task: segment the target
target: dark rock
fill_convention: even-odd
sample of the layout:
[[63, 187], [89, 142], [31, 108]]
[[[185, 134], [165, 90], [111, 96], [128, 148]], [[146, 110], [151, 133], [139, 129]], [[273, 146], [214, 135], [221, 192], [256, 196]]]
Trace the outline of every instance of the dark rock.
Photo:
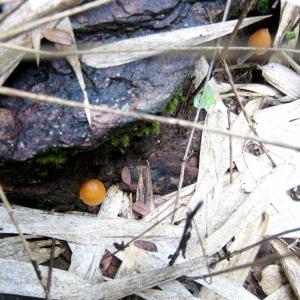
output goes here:
[[[25, 160], [39, 153], [45, 152], [53, 147], [86, 147], [96, 145], [100, 138], [105, 137], [111, 130], [131, 121], [131, 119], [105, 113], [98, 113], [94, 115], [94, 126], [90, 130], [84, 110], [41, 103], [35, 103], [28, 100], [0, 96], [0, 107], [11, 110], [10, 125], [13, 133], [7, 133], [7, 127], [0, 123], [0, 131], [2, 135], [8, 135], [6, 139], [0, 139], [0, 157], [18, 160]], [[86, 84], [89, 98], [91, 104], [105, 104], [113, 108], [139, 110], [144, 112], [155, 113], [163, 111], [174, 93], [180, 88], [184, 80], [191, 75], [196, 56], [189, 54], [173, 54], [156, 56], [117, 67], [95, 69], [82, 64]], [[124, 0], [119, 0], [73, 18], [74, 27], [77, 28], [76, 35], [78, 43], [90, 41], [104, 43], [109, 43], [133, 36], [149, 34], [207, 23], [205, 7], [210, 6], [212, 15], [222, 8], [222, 1], [208, 2], [176, 0], [138, 0], [134, 1]], [[7, 84], [23, 90], [50, 95], [82, 102], [83, 97], [80, 87], [72, 69], [64, 60], [42, 62], [39, 69], [33, 64], [25, 63], [19, 66]]]

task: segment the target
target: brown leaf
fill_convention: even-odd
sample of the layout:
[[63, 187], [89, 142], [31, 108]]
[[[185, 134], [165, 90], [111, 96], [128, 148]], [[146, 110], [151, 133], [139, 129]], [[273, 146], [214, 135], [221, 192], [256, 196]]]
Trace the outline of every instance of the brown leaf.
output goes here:
[[105, 276], [110, 278], [114, 278], [120, 266], [121, 262], [115, 255], [111, 255], [111, 252], [110, 252], [106, 250], [105, 253], [102, 258], [100, 263], [100, 267], [101, 273]]
[[156, 245], [152, 242], [147, 241], [143, 240], [138, 240], [134, 242], [134, 245], [138, 248], [148, 251], [152, 252], [156, 252], [158, 251]]
[[122, 181], [129, 186], [131, 185], [131, 175], [130, 170], [126, 165], [124, 168], [123, 166], [121, 173]]
[[150, 213], [150, 209], [147, 205], [140, 201], [138, 201], [134, 203], [132, 208], [133, 210], [134, 211], [139, 214], [143, 216], [145, 216]]
[[42, 32], [43, 36], [48, 40], [52, 42], [68, 46], [74, 44], [74, 41], [72, 37], [67, 31], [59, 29], [51, 28], [45, 28]]

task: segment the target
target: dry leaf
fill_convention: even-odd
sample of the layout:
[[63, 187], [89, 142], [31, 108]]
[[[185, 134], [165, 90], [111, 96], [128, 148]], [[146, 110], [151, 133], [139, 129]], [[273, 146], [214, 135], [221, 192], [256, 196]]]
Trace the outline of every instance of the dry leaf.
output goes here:
[[67, 31], [59, 29], [51, 28], [45, 28], [42, 32], [43, 36], [48, 40], [52, 42], [68, 46], [69, 46], [75, 43], [72, 37]]
[[[92, 67], [97, 68], [116, 66], [159, 54], [164, 53], [166, 50], [158, 50], [161, 48], [175, 48], [182, 47], [197, 46], [201, 44], [215, 39], [225, 35], [231, 33], [236, 24], [236, 20], [218, 23], [187, 28], [166, 32], [128, 39], [100, 46], [92, 49], [100, 52], [95, 54], [86, 54], [81, 57], [81, 61]], [[240, 28], [243, 28], [266, 18], [269, 16], [245, 18]], [[153, 47], [159, 48], [154, 51]]]
[[114, 278], [118, 270], [121, 263], [121, 259], [120, 261], [115, 255], [111, 255], [111, 252], [107, 251], [106, 251], [100, 263], [100, 267], [101, 273], [105, 276], [110, 278]]
[[134, 242], [134, 245], [139, 248], [144, 250], [152, 252], [156, 252], [158, 251], [156, 246], [153, 242], [142, 240], [138, 240]]
[[150, 213], [150, 209], [147, 205], [140, 201], [138, 201], [134, 203], [132, 208], [133, 210], [134, 211], [139, 214], [143, 216], [145, 216]]
[[266, 81], [267, 81], [276, 88], [288, 96], [294, 99], [298, 99], [300, 96], [300, 75], [288, 68], [278, 63], [270, 63], [260, 67], [262, 74]]
[[262, 288], [266, 295], [269, 295], [273, 293], [282, 286], [286, 283], [286, 279], [283, 275], [280, 266], [274, 264], [272, 265], [266, 266], [262, 272], [262, 278], [259, 284]]
[[126, 165], [124, 168], [123, 166], [121, 173], [122, 181], [129, 186], [131, 185], [131, 175], [130, 170]]

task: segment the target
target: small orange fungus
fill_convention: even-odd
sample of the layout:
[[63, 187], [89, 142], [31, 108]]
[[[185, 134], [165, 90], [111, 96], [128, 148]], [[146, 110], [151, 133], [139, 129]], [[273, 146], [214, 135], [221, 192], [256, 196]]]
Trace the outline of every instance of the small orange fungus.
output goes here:
[[82, 184], [80, 188], [80, 198], [85, 204], [93, 206], [98, 205], [103, 202], [104, 199], [106, 194], [106, 190], [104, 185], [100, 180], [96, 179], [89, 179]]
[[[253, 47], [263, 48], [267, 48], [271, 47], [272, 43], [272, 39], [270, 34], [267, 28], [262, 28], [251, 34], [248, 40], [248, 46]], [[258, 55], [262, 55], [266, 53], [267, 51], [268, 50], [259, 49], [255, 52], [257, 56]]]

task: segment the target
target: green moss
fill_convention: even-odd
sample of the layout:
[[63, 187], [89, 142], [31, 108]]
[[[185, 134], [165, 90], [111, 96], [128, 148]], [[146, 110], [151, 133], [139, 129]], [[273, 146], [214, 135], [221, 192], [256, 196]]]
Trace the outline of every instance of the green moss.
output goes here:
[[66, 154], [64, 154], [62, 150], [60, 148], [56, 148], [52, 150], [49, 153], [40, 155], [35, 158], [35, 162], [41, 165], [52, 165], [57, 167], [65, 163], [67, 159]]
[[180, 91], [172, 98], [168, 104], [166, 109], [167, 113], [172, 114], [175, 112], [179, 104], [184, 103], [186, 101], [187, 97]]
[[257, 11], [259, 11], [261, 13], [265, 13], [269, 11], [269, 0], [256, 0], [256, 7]]
[[121, 132], [117, 135], [112, 135], [111, 138], [111, 145], [114, 147], [119, 147], [123, 149], [126, 149], [130, 144], [130, 139], [129, 135], [124, 133], [122, 129]]
[[111, 136], [111, 144], [113, 147], [117, 147], [119, 144], [119, 139], [115, 136]]
[[126, 134], [125, 136], [124, 134], [121, 138], [121, 145], [123, 148], [127, 148], [130, 144], [130, 139], [128, 135]]
[[154, 121], [152, 122], [144, 128], [144, 134], [149, 136], [150, 135], [155, 136], [159, 135], [160, 131], [160, 123], [156, 121]]

